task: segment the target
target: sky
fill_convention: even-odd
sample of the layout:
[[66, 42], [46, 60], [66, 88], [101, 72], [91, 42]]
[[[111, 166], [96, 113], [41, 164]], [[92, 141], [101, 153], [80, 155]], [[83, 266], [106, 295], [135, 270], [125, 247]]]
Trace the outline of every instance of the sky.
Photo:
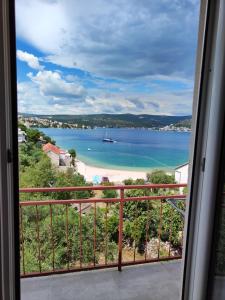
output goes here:
[[49, 114], [75, 114], [120, 113], [174, 115], [190, 115], [192, 111], [192, 103], [199, 16], [199, 0], [67, 0], [16, 0], [17, 69], [18, 103], [19, 113]]

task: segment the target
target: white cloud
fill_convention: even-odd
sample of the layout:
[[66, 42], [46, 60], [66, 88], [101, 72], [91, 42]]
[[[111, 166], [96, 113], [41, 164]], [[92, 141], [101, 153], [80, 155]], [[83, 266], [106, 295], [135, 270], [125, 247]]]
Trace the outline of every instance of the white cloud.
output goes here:
[[102, 93], [94, 97], [88, 96], [86, 99], [87, 114], [96, 113], [122, 113], [145, 114], [175, 115], [190, 115], [192, 108], [192, 90], [188, 90], [179, 93], [171, 92], [157, 92], [150, 95], [144, 94], [126, 94], [122, 93], [118, 94], [106, 94]]
[[191, 104], [192, 90], [176, 93], [171, 92], [155, 93], [151, 95], [142, 95], [138, 94], [134, 95], [115, 94], [103, 93], [93, 96], [88, 95], [83, 97], [82, 100], [78, 101], [73, 98], [69, 97], [68, 98], [64, 97], [60, 98], [56, 97], [50, 93], [44, 93], [40, 91], [40, 85], [33, 81], [28, 82], [18, 82], [18, 108], [19, 112], [23, 112], [39, 114], [82, 114], [105, 113], [128, 113], [126, 112], [137, 114], [158, 114], [177, 115], [177, 111], [181, 115], [189, 115], [191, 110]]
[[63, 114], [61, 113], [70, 114], [84, 114], [86, 111], [86, 107], [81, 103], [74, 105], [72, 101], [63, 103], [63, 102], [59, 103], [55, 101], [49, 96], [41, 95], [39, 87], [33, 81], [27, 82], [20, 82], [17, 84], [18, 96], [18, 111], [21, 113], [45, 114]]
[[77, 84], [74, 82], [69, 82], [62, 78], [62, 75], [58, 72], [54, 71], [50, 71], [44, 70], [46, 71], [40, 71], [35, 75], [31, 74], [33, 73], [28, 73], [28, 77], [39, 87], [40, 93], [40, 94], [44, 96], [48, 96], [59, 103], [60, 102], [64, 103], [67, 102], [73, 103], [73, 102], [82, 100], [86, 94], [86, 92], [82, 85]]
[[25, 51], [19, 50], [17, 50], [17, 58], [22, 61], [27, 63], [29, 67], [35, 69], [40, 70], [44, 69], [44, 67], [40, 65], [39, 60], [37, 57], [32, 54], [29, 53]]
[[[31, 82], [20, 82], [17, 84], [18, 102], [18, 111], [21, 112], [26, 112], [38, 114], [43, 112], [43, 110], [47, 112], [45, 113], [50, 113], [48, 110], [48, 106], [46, 105], [47, 101], [46, 97], [41, 97], [37, 86]], [[53, 110], [53, 107], [51, 107], [51, 110]]]
[[15, 4], [16, 4], [16, 32], [18, 37], [30, 43], [36, 47], [44, 52], [49, 53], [53, 53], [58, 50], [62, 47], [65, 40], [66, 32], [68, 29], [67, 23], [67, 19], [62, 1], [33, 0], [17, 0]]
[[121, 95], [117, 95], [117, 96], [107, 94], [109, 95], [103, 95], [96, 97], [88, 97], [86, 98], [86, 102], [88, 109], [90, 113], [127, 113], [127, 111], [131, 112], [132, 111], [136, 111], [136, 105]]

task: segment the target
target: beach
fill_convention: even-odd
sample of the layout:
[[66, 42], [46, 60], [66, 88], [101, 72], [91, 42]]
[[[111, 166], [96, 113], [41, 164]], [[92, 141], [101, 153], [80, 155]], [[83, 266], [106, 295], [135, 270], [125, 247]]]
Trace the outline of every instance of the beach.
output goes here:
[[108, 169], [97, 167], [91, 166], [86, 164], [80, 160], [76, 160], [76, 167], [78, 172], [85, 177], [86, 180], [92, 182], [95, 176], [99, 176], [100, 178], [104, 177], [108, 177], [108, 178], [110, 182], [118, 183], [122, 183], [123, 180], [130, 178], [135, 179], [139, 178], [146, 179], [146, 172], [142, 171], [119, 170], [113, 169]]

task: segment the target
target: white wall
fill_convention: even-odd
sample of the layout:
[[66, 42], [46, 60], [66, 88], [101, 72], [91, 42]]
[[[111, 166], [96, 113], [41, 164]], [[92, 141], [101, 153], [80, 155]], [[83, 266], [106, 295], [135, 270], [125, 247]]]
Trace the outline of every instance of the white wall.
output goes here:
[[51, 151], [50, 151], [46, 153], [49, 157], [54, 165], [59, 166], [59, 155], [58, 155]]
[[189, 164], [185, 164], [187, 165], [181, 166], [181, 167], [176, 169], [175, 172], [175, 181], [180, 184], [181, 184], [185, 183], [184, 184], [188, 182], [188, 172]]

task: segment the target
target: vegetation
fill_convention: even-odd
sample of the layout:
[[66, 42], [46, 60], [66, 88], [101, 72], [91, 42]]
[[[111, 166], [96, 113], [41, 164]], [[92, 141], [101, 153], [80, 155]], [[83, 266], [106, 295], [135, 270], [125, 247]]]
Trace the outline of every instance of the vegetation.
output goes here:
[[48, 136], [42, 132], [37, 129], [31, 128], [27, 128], [23, 123], [19, 123], [18, 126], [21, 130], [25, 132], [27, 136], [27, 140], [29, 143], [40, 144], [42, 141], [47, 143], [49, 142], [55, 145], [55, 141], [53, 140]]
[[[95, 205], [75, 204], [71, 205], [67, 204], [32, 206], [25, 207], [20, 211], [21, 225], [23, 232], [21, 236], [21, 270], [27, 272], [34, 272], [61, 268], [76, 267], [83, 265], [95, 264], [113, 261], [117, 258], [118, 230], [119, 220], [119, 203], [102, 203]], [[179, 213], [172, 208], [163, 198], [162, 201], [154, 200], [148, 201], [128, 202], [124, 203], [123, 247], [129, 249], [134, 248], [139, 255], [143, 255], [144, 250], [152, 239], [168, 242], [174, 249], [180, 249], [182, 241], [181, 236], [183, 221]], [[37, 129], [20, 128], [27, 132], [27, 142], [19, 146], [20, 169], [20, 187], [45, 187], [90, 186], [91, 184], [85, 181], [84, 177], [71, 168], [64, 172], [60, 172], [52, 166], [50, 159], [42, 150], [40, 140], [43, 135]], [[21, 193], [20, 200], [26, 201], [33, 200], [53, 199], [58, 200], [88, 198], [96, 196], [93, 192], [88, 191], [70, 192], [38, 193]], [[174, 178], [161, 171], [156, 171], [148, 175], [148, 180], [154, 183], [174, 183]], [[124, 197], [151, 196], [156, 196], [159, 192], [153, 189], [127, 189]], [[100, 196], [104, 198], [115, 198], [119, 196], [117, 190], [106, 190]], [[128, 185], [138, 184], [143, 186], [146, 182], [142, 179], [133, 180], [128, 179], [123, 182]], [[170, 192], [161, 189], [160, 193], [166, 197]], [[76, 157], [76, 151], [69, 150], [72, 156]], [[161, 250], [160, 255], [169, 255]], [[108, 182], [103, 185], [114, 185]], [[94, 234], [96, 238], [94, 249]]]
[[[70, 206], [58, 205], [54, 205], [52, 209], [52, 221], [49, 213], [49, 207], [38, 207], [38, 219], [39, 241], [37, 237], [37, 209], [28, 207], [24, 209], [23, 216], [24, 240], [24, 257], [24, 264], [21, 258], [21, 270], [25, 269], [25, 272], [36, 272], [40, 270], [45, 271], [52, 270], [53, 266], [57, 269], [71, 267], [79, 267], [81, 262], [83, 266], [92, 263], [98, 263], [101, 258], [101, 254], [104, 253], [107, 244], [107, 257], [108, 261], [113, 261], [116, 257], [117, 247], [116, 243], [105, 238], [104, 226], [104, 213], [102, 209], [97, 209], [96, 236], [96, 250], [94, 256], [93, 245], [93, 234], [94, 214], [92, 208], [88, 214], [82, 214], [81, 220], [78, 211]], [[82, 239], [80, 241], [79, 233]], [[68, 225], [68, 231], [67, 230], [67, 223]], [[53, 261], [54, 254], [54, 263]]]
[[68, 151], [70, 155], [74, 158], [76, 158], [76, 153], [75, 149], [69, 149]]
[[[148, 228], [147, 239], [155, 238], [159, 238], [160, 219], [160, 215], [162, 215], [162, 221], [161, 228], [162, 232], [160, 238], [164, 241], [170, 241], [173, 246], [179, 248], [181, 245], [181, 239], [180, 235], [182, 230], [183, 221], [179, 213], [163, 200], [162, 201], [154, 200], [149, 201], [129, 202], [124, 203], [124, 214], [125, 220], [124, 225], [125, 231], [125, 235], [131, 246], [134, 242], [140, 253], [143, 251], [146, 240], [146, 228]], [[167, 196], [174, 193], [174, 190], [166, 191], [162, 189], [134, 189], [126, 191], [125, 196], [128, 197], [154, 196], [163, 195]], [[161, 183], [165, 184], [170, 183], [175, 183], [173, 176], [167, 174], [163, 171], [159, 171], [157, 170], [148, 175], [148, 180], [151, 179], [151, 183]], [[133, 185], [144, 184], [144, 179], [139, 179], [135, 180], [129, 179], [124, 181], [124, 184], [129, 185]], [[184, 209], [184, 203], [179, 203], [179, 208]]]
[[[57, 171], [53, 166], [48, 156], [42, 151], [41, 147], [40, 138], [43, 134], [36, 129], [26, 129], [27, 137], [27, 142], [20, 145], [19, 149], [20, 181], [20, 187], [49, 187], [56, 186], [54, 187], [79, 186], [83, 186], [90, 185], [85, 180], [83, 176], [78, 173], [74, 173], [73, 169], [68, 169], [66, 173]], [[30, 194], [25, 194], [21, 195], [23, 200], [36, 198], [43, 199], [47, 198], [51, 196], [55, 199], [88, 198], [93, 196], [93, 192], [89, 191], [84, 191], [80, 192], [64, 192], [52, 193], [52, 195], [47, 195], [44, 193], [39, 193], [38, 195], [34, 193]], [[73, 153], [74, 156], [76, 154], [75, 149]], [[47, 137], [48, 140], [52, 140], [51, 139]]]
[[[102, 195], [103, 193], [103, 198], [117, 198], [118, 196], [118, 194], [117, 190], [103, 190]], [[112, 182], [105, 182], [101, 184], [104, 186], [112, 186], [115, 184]]]
[[165, 173], [164, 171], [160, 170], [156, 170], [151, 173], [148, 173], [147, 176], [147, 181], [152, 183], [153, 184], [173, 184], [175, 183], [175, 179], [174, 175], [170, 175]]
[[174, 124], [175, 127], [182, 127], [191, 128], [191, 118], [189, 118], [184, 120], [177, 122], [179, 123]]
[[74, 149], [69, 149], [68, 151], [72, 158], [71, 162], [72, 166], [76, 167], [75, 166], [75, 162], [76, 154], [76, 150]]

